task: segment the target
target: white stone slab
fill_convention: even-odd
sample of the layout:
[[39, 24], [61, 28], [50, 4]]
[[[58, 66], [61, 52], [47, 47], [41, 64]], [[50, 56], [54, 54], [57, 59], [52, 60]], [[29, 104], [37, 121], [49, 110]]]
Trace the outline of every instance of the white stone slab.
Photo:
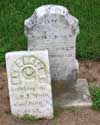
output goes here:
[[[76, 83], [78, 68], [78, 63], [76, 59], [76, 39], [77, 35], [79, 32], [78, 19], [72, 16], [65, 7], [56, 5], [45, 5], [36, 9], [32, 16], [26, 20], [25, 21], [25, 34], [28, 40], [28, 50], [39, 50], [48, 49], [49, 51], [50, 60], [51, 74], [52, 80], [63, 80], [67, 82], [65, 83], [71, 84]], [[71, 81], [69, 81], [69, 76], [71, 76]]]
[[92, 106], [92, 102], [90, 93], [88, 87], [88, 83], [86, 79], [78, 79], [76, 85], [75, 84], [75, 88], [71, 89], [67, 88], [66, 87], [65, 85], [59, 82], [57, 87], [57, 85], [54, 85], [53, 87], [54, 103], [54, 106], [57, 107], [67, 108], [68, 107], [88, 107]]
[[48, 51], [46, 50], [44, 51], [34, 51], [30, 52], [24, 51], [14, 52], [10, 52], [6, 54], [6, 62], [8, 79], [8, 83], [10, 100], [11, 111], [13, 115], [20, 117], [24, 117], [25, 114], [31, 115], [35, 117], [36, 118], [51, 118], [53, 117], [53, 113], [52, 94], [51, 86], [50, 71], [49, 66]]

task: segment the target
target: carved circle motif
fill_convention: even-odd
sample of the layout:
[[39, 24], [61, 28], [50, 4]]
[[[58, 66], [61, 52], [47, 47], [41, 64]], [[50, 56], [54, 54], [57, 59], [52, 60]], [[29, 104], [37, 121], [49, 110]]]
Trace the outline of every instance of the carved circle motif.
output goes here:
[[22, 72], [22, 75], [26, 78], [31, 79], [32, 78], [36, 78], [36, 71], [32, 68], [34, 67], [28, 66], [27, 66], [23, 68], [21, 72]]
[[33, 56], [25, 56], [21, 57], [17, 59], [12, 67], [11, 78], [12, 80], [12, 84], [18, 84], [22, 82], [20, 81], [25, 81], [30, 80], [34, 81], [36, 80], [40, 80], [40, 81], [44, 79], [45, 81], [46, 79], [46, 72], [45, 65], [42, 61], [37, 58]]

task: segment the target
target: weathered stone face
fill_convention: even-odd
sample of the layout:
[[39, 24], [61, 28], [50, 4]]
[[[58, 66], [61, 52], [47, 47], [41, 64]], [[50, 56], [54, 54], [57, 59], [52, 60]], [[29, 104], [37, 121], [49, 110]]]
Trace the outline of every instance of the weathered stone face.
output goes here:
[[78, 21], [75, 17], [71, 16], [66, 8], [62, 6], [52, 5], [45, 5], [47, 6], [43, 6], [36, 9], [34, 13], [29, 19], [25, 20], [25, 33], [28, 39], [28, 50], [41, 50], [48, 49], [49, 51], [50, 62], [51, 74], [52, 80], [65, 80], [66, 82], [71, 84], [76, 82], [77, 77], [78, 65], [76, 58], [75, 60], [76, 50], [76, 38], [79, 31], [78, 22]]
[[28, 52], [24, 51], [16, 52], [11, 52], [6, 54], [6, 60], [8, 79], [9, 95], [10, 97], [11, 111], [13, 115], [18, 116], [23, 116], [26, 114], [31, 115], [37, 118], [52, 118], [53, 116], [52, 93], [51, 95], [51, 84], [49, 66], [48, 52], [47, 50], [45, 51], [38, 51]]

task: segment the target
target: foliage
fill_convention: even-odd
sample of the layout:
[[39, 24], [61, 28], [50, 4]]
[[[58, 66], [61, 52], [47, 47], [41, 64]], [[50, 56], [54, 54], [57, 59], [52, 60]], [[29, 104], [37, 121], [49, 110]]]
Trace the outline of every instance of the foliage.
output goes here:
[[25, 114], [21, 119], [29, 121], [35, 121], [37, 119], [31, 115]]
[[34, 11], [34, 9], [42, 5], [47, 4], [57, 4], [62, 5], [68, 8], [68, 9], [71, 13], [73, 15], [79, 19], [80, 25], [80, 33], [77, 40], [77, 57], [82, 58], [90, 58], [95, 59], [100, 58], [100, 14], [100, 1], [98, 0], [20, 0], [0, 0], [0, 64], [5, 62], [4, 59], [5, 53], [9, 51], [26, 50], [27, 48], [27, 41], [24, 34], [24, 20], [31, 16]]
[[93, 104], [93, 108], [97, 110], [100, 110], [100, 88], [95, 86], [91, 86], [90, 88], [90, 92], [92, 97]]

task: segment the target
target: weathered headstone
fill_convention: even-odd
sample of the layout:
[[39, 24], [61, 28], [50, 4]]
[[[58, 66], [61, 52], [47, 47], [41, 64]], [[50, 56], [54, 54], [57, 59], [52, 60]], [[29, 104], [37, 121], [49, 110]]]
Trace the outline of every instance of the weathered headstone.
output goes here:
[[75, 17], [71, 16], [67, 9], [66, 8], [62, 6], [52, 5], [46, 5], [36, 9], [34, 13], [29, 19], [25, 20], [25, 33], [28, 39], [28, 50], [39, 50], [48, 49], [49, 51], [50, 62], [51, 74], [52, 80], [61, 80], [65, 81], [66, 84], [70, 84], [71, 86], [76, 83], [77, 79], [78, 65], [78, 63], [75, 57], [76, 55], [76, 38], [79, 31], [78, 21]]
[[42, 51], [36, 51], [30, 52], [24, 51], [14, 52], [10, 52], [6, 54], [6, 60], [8, 79], [8, 83], [10, 100], [11, 110], [12, 114], [19, 117], [24, 117], [26, 114], [34, 116], [36, 118], [52, 118], [53, 116], [53, 107], [52, 100], [51, 83], [49, 67], [48, 51], [46, 50]]
[[41, 50], [48, 49], [49, 51], [50, 63], [51, 73], [51, 77], [53, 81], [53, 89], [54, 105], [58, 107], [58, 106], [62, 107], [79, 106], [91, 106], [91, 100], [87, 82], [85, 79], [78, 79], [77, 76], [79, 67], [78, 63], [76, 59], [76, 38], [79, 32], [79, 27], [78, 20], [77, 18], [72, 16], [65, 7], [57, 5], [45, 5], [36, 9], [32, 16], [29, 18], [25, 20], [25, 34], [28, 40], [28, 50]]

